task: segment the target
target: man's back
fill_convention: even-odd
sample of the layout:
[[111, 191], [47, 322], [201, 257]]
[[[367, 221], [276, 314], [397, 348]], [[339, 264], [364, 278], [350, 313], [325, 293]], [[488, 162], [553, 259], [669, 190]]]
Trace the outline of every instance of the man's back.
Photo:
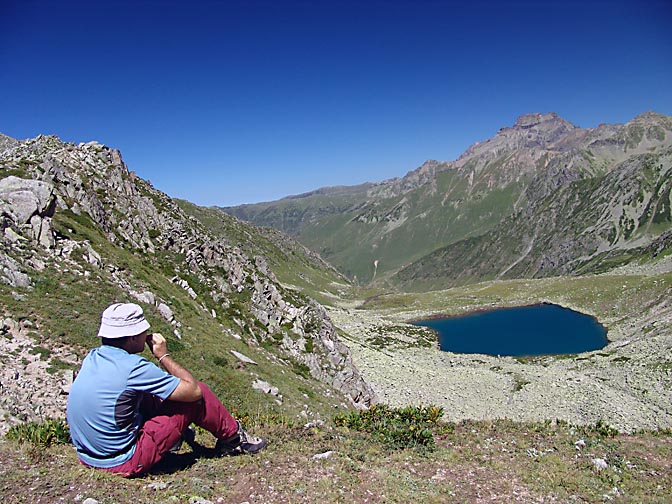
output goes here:
[[132, 455], [138, 429], [142, 422], [138, 412], [139, 405], [144, 393], [154, 394], [163, 399], [169, 396], [177, 386], [179, 379], [163, 371], [142, 357], [113, 346], [103, 345], [92, 350], [83, 361], [81, 369], [71, 389], [68, 403], [67, 416], [72, 438], [80, 457], [86, 464], [98, 467], [113, 467], [127, 461]]

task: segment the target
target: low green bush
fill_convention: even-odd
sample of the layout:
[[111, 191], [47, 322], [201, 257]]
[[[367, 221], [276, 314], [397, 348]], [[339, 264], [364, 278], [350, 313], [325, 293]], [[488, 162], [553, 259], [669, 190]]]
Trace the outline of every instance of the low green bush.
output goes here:
[[6, 438], [18, 442], [19, 444], [30, 443], [37, 446], [46, 447], [58, 444], [68, 444], [71, 442], [69, 428], [65, 420], [61, 419], [53, 419], [49, 418], [43, 422], [32, 422], [16, 425], [11, 427], [6, 434]]
[[616, 437], [619, 433], [619, 431], [611, 425], [607, 423], [602, 420], [598, 420], [595, 424], [590, 425], [582, 426], [582, 431], [587, 434], [594, 434], [599, 436], [603, 438], [611, 438]]
[[385, 404], [376, 404], [367, 410], [355, 411], [338, 415], [334, 419], [335, 424], [340, 427], [344, 427], [372, 434], [377, 437], [385, 444], [393, 448], [422, 447], [434, 450], [435, 444], [432, 428], [436, 426], [444, 412], [443, 408], [434, 405], [422, 406], [411, 406], [403, 408], [393, 408]]

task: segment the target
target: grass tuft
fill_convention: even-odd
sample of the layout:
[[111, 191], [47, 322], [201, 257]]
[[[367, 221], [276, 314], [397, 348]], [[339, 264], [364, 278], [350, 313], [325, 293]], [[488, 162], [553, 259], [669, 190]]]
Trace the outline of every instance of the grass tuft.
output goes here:
[[21, 444], [29, 443], [38, 447], [48, 447], [58, 444], [68, 444], [71, 442], [69, 428], [64, 419], [53, 419], [49, 418], [43, 422], [32, 422], [16, 425], [11, 427], [6, 434], [6, 438], [17, 442]]

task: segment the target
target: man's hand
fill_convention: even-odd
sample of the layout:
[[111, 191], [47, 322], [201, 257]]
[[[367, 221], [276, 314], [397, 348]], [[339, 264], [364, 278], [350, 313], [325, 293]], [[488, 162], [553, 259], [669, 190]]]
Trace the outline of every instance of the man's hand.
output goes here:
[[193, 402], [201, 399], [202, 392], [197, 382], [189, 371], [180, 365], [168, 354], [166, 339], [159, 333], [147, 334], [146, 343], [152, 353], [157, 359], [161, 359], [160, 363], [166, 371], [180, 379], [178, 386], [167, 399], [182, 402]]
[[156, 358], [160, 358], [167, 353], [167, 342], [165, 338], [159, 333], [151, 333], [147, 335], [146, 343], [152, 353]]

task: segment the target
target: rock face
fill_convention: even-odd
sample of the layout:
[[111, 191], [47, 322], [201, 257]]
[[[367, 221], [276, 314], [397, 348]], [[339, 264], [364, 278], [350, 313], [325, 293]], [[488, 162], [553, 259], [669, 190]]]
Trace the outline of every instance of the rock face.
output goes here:
[[7, 136], [0, 133], [0, 152], [10, 149], [15, 146], [19, 144], [19, 141], [10, 137]]
[[[133, 298], [156, 307], [161, 317], [172, 326], [175, 336], [180, 338], [181, 326], [178, 313], [174, 313], [167, 300], [135, 283], [131, 275], [109, 257], [105, 249], [106, 243], [152, 258], [179, 258], [170, 267], [174, 274], [166, 279], [184, 290], [211, 317], [234, 317], [242, 329], [260, 345], [272, 337], [284, 339], [278, 349], [296, 362], [308, 366], [312, 375], [344, 392], [356, 406], [365, 407], [375, 399], [372, 389], [364, 382], [351, 361], [348, 349], [339, 342], [330, 319], [317, 303], [282, 286], [263, 257], [249, 257], [241, 248], [214, 236], [196, 219], [185, 214], [174, 201], [128, 170], [119, 152], [96, 142], [77, 145], [64, 143], [55, 137], [41, 136], [21, 142], [4, 139], [0, 151], [0, 168], [10, 175], [0, 179], [0, 281], [11, 287], [29, 287], [37, 273], [47, 265], [68, 269], [81, 269], [76, 263], [81, 259], [87, 264], [108, 272], [120, 288]], [[65, 229], [56, 232], [52, 221], [60, 214], [66, 215], [104, 237], [104, 241], [95, 243]]]
[[[5, 216], [17, 226], [28, 229], [30, 238], [36, 241], [46, 248], [52, 248], [55, 244], [50, 222], [55, 210], [56, 202], [53, 185], [42, 181], [22, 179], [14, 176], [10, 176], [0, 180], [0, 209]], [[11, 229], [11, 225], [4, 229]]]

